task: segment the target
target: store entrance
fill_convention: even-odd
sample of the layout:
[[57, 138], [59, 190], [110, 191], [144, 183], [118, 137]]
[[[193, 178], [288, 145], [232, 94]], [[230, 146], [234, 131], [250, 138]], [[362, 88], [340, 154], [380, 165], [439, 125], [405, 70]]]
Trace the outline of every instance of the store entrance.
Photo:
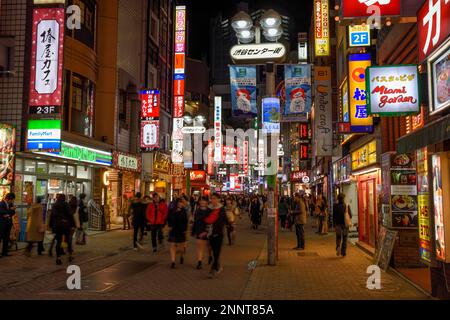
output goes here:
[[371, 178], [366, 180], [360, 179], [358, 188], [359, 218], [359, 240], [368, 244], [371, 246], [375, 247], [376, 242], [377, 230], [377, 223], [376, 200], [376, 179]]

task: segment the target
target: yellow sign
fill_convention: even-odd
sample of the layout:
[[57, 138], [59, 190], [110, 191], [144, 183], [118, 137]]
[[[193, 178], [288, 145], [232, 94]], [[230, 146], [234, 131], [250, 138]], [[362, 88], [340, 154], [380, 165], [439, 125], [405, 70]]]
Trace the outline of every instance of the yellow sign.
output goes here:
[[371, 165], [376, 163], [377, 161], [377, 147], [376, 140], [373, 140], [373, 141], [365, 145], [359, 149], [352, 153], [352, 170], [354, 171]]
[[330, 40], [329, 17], [329, 0], [314, 0], [314, 18], [315, 40], [315, 56], [330, 56]]
[[368, 116], [366, 101], [367, 98], [365, 72], [367, 67], [371, 66], [371, 58], [370, 54], [364, 53], [359, 54], [349, 54], [349, 91], [350, 113], [351, 133], [369, 133], [373, 132], [373, 119], [369, 114]]

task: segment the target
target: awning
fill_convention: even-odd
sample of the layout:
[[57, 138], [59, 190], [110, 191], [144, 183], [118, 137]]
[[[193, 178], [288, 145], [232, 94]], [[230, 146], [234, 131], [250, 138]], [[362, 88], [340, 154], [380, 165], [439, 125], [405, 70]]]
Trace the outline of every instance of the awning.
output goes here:
[[400, 138], [398, 140], [397, 152], [400, 154], [405, 153], [410, 153], [427, 146], [440, 143], [446, 140], [450, 139], [450, 114], [441, 119], [433, 122], [418, 130], [410, 134]]

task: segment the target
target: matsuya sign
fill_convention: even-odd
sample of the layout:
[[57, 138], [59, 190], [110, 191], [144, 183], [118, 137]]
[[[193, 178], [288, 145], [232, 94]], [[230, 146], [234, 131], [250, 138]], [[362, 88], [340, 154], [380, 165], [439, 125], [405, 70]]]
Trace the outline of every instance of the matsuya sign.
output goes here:
[[284, 62], [286, 55], [286, 49], [284, 45], [280, 43], [262, 43], [260, 44], [253, 44], [237, 45], [231, 48], [230, 54], [232, 59], [234, 63], [239, 64], [257, 63], [274, 62]]

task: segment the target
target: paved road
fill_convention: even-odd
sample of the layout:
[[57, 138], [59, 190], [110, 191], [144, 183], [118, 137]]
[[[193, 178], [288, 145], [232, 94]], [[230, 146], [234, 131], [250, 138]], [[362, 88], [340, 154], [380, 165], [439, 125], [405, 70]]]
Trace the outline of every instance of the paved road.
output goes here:
[[356, 247], [351, 247], [345, 259], [336, 257], [333, 248], [333, 234], [326, 236], [319, 236], [313, 233], [313, 229], [307, 225], [307, 250], [303, 253], [291, 250], [294, 245], [294, 233], [284, 232], [280, 233], [280, 261], [277, 267], [265, 266], [265, 239], [264, 228], [256, 232], [250, 228], [246, 217], [239, 222], [237, 243], [233, 246], [224, 245], [223, 258], [224, 271], [219, 278], [211, 280], [207, 277], [208, 269], [196, 270], [195, 243], [193, 239], [189, 242], [186, 262], [173, 270], [169, 268], [170, 264], [167, 248], [156, 254], [151, 253], [151, 249], [147, 238], [143, 251], [136, 252], [131, 249], [131, 236], [129, 231], [115, 231], [90, 237], [87, 246], [76, 247], [77, 253], [74, 263], [81, 267], [84, 290], [75, 292], [65, 289], [67, 264], [63, 266], [56, 266], [48, 256], [27, 258], [21, 253], [14, 253], [14, 257], [0, 259], [0, 299], [81, 299], [85, 300], [138, 299], [209, 300], [224, 299], [229, 300], [252, 299], [298, 300], [309, 299], [427, 299], [428, 297], [401, 279], [390, 273], [382, 273], [382, 290], [372, 291], [366, 289], [366, 267], [371, 264], [370, 259]]

